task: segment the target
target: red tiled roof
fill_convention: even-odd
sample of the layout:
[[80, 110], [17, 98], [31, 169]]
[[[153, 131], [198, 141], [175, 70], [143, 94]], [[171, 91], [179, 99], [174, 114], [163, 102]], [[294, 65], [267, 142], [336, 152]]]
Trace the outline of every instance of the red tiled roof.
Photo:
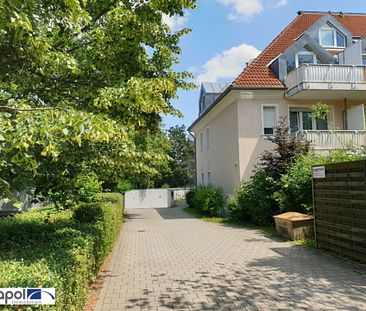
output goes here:
[[[313, 24], [327, 13], [310, 13], [306, 12], [299, 15], [280, 33], [258, 57], [236, 78], [232, 84], [233, 87], [264, 88], [285, 88], [284, 84], [279, 80], [267, 65], [280, 54], [293, 44], [295, 39], [299, 37], [303, 33]], [[333, 16], [351, 32], [355, 36], [366, 37], [366, 15], [346, 14], [342, 15], [334, 13]]]

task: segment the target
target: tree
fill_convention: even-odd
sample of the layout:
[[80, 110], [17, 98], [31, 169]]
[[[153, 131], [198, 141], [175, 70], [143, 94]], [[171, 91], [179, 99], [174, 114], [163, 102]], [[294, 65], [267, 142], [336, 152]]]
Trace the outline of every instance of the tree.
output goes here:
[[162, 114], [180, 114], [170, 103], [170, 99], [175, 98], [178, 88], [188, 89], [192, 86], [184, 80], [191, 76], [186, 72], [175, 72], [171, 69], [178, 61], [177, 56], [180, 52], [179, 39], [190, 31], [186, 29], [173, 33], [162, 21], [162, 15], [182, 15], [185, 9], [194, 8], [196, 0], [171, 0], [131, 1], [100, 0], [92, 1], [0, 0], [0, 192], [0, 196], [9, 196], [16, 190], [33, 188], [40, 194], [62, 204], [75, 199], [72, 189], [79, 177], [92, 170], [101, 181], [109, 182], [131, 174], [158, 174], [158, 166], [169, 161], [164, 149], [144, 150], [136, 140], [138, 136], [153, 137], [158, 132]]
[[290, 133], [290, 127], [287, 121], [287, 118], [282, 118], [277, 124], [274, 137], [268, 137], [268, 140], [275, 144], [275, 148], [272, 150], [266, 150], [261, 156], [258, 168], [264, 171], [266, 175], [272, 178], [276, 181], [280, 179], [282, 175], [286, 173], [289, 166], [293, 161], [297, 155], [306, 154], [310, 151], [310, 141], [299, 141], [295, 136]]
[[162, 175], [160, 178], [160, 185], [164, 184], [168, 184], [172, 187], [179, 187], [188, 186], [193, 184], [194, 172], [194, 144], [192, 140], [187, 136], [187, 131], [184, 125], [180, 126], [176, 125], [178, 126], [170, 127], [167, 131], [167, 137], [169, 142], [171, 146], [171, 149], [168, 153], [171, 159], [168, 166], [168, 170], [162, 173]]

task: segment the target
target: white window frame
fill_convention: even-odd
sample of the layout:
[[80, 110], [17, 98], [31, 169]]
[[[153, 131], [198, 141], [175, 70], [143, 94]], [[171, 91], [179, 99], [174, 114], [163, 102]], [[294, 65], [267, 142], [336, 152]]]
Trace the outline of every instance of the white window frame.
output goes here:
[[204, 172], [201, 172], [201, 185], [205, 185], [205, 177], [204, 174], [205, 176]]
[[211, 171], [208, 171], [207, 174], [207, 184], [209, 184], [207, 185], [212, 184], [211, 175]]
[[[291, 110], [295, 112], [301, 112], [299, 123], [300, 121], [299, 131], [304, 131], [303, 128], [303, 119], [302, 112], [307, 111], [307, 112], [311, 111], [311, 106], [307, 106], [303, 105], [299, 106], [300, 105], [289, 105], [287, 110], [288, 112], [288, 120], [290, 123], [290, 114]], [[328, 116], [328, 121], [327, 119], [328, 125], [328, 126], [334, 122], [335, 118], [335, 112], [334, 105], [330, 104], [332, 105], [327, 105], [329, 106], [331, 111], [329, 115]], [[312, 118], [312, 128], [316, 130], [316, 119], [314, 118]]]
[[205, 145], [206, 149], [209, 149], [210, 145], [210, 128], [207, 127], [205, 130], [205, 136], [204, 134], [205, 140]]
[[199, 136], [200, 146], [200, 151], [203, 151], [204, 147], [204, 136], [203, 132], [200, 132]]
[[275, 114], [276, 114], [275, 118], [276, 122], [275, 126], [276, 126], [279, 120], [278, 109], [278, 104], [262, 104], [261, 111], [261, 116], [262, 136], [274, 136], [275, 134], [275, 127], [274, 129], [274, 133], [272, 134], [265, 134], [264, 131], [264, 108], [267, 107], [274, 107], [275, 109]]
[[317, 64], [317, 58], [315, 53], [308, 51], [300, 51], [295, 54], [295, 65], [297, 69], [299, 66], [299, 58], [298, 60], [299, 55], [309, 55], [313, 56], [313, 64]]
[[[319, 42], [322, 47], [329, 48], [338, 49], [342, 49], [346, 48], [347, 43], [346, 42], [346, 36], [342, 33], [338, 31], [334, 28], [330, 26], [324, 26], [319, 29]], [[334, 44], [333, 46], [325, 45], [324, 46], [322, 42], [321, 31], [323, 30], [331, 31], [333, 32], [333, 36]], [[344, 42], [345, 42], [344, 46], [338, 46], [337, 37], [337, 33], [344, 37]]]

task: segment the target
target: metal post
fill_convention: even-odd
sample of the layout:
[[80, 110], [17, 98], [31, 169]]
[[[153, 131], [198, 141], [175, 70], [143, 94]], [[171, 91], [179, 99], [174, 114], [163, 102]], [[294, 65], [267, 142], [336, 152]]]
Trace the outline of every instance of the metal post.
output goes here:
[[315, 198], [315, 190], [314, 183], [313, 172], [313, 168], [311, 173], [312, 175], [312, 193], [313, 209], [314, 226], [314, 236], [315, 244], [315, 248], [317, 248], [317, 243], [316, 226], [316, 221]]

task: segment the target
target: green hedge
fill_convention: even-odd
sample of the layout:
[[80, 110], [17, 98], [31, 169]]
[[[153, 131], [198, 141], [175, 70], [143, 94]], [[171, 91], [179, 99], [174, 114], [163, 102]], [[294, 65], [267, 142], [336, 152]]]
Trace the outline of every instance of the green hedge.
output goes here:
[[212, 216], [220, 216], [223, 212], [225, 205], [225, 201], [223, 189], [212, 185], [206, 186], [199, 186], [195, 189], [189, 192], [186, 197], [186, 200], [189, 206], [198, 210], [207, 215]]
[[261, 171], [257, 171], [250, 179], [249, 181], [242, 183], [229, 200], [227, 206], [229, 212], [232, 218], [239, 221], [251, 222], [258, 225], [271, 225], [274, 223], [273, 216], [274, 215], [279, 213], [279, 206], [274, 198], [274, 194], [278, 189], [278, 185], [272, 178], [267, 176], [265, 172]]
[[[104, 259], [111, 249], [118, 236], [123, 219], [123, 196], [119, 194], [103, 194], [98, 196], [98, 202], [91, 203], [94, 207], [98, 207], [101, 212], [96, 221], [91, 223], [86, 223], [78, 220], [76, 215], [83, 208], [85, 213], [86, 205], [82, 205], [75, 210], [73, 216], [73, 211], [57, 211], [50, 209], [34, 210], [14, 217], [10, 217], [0, 220], [0, 287], [56, 287], [56, 306], [43, 306], [42, 310], [82, 310], [84, 304], [87, 297], [90, 284], [94, 279]], [[38, 307], [25, 306], [23, 310], [38, 310]], [[17, 310], [17, 307], [5, 307], [1, 310]]]

